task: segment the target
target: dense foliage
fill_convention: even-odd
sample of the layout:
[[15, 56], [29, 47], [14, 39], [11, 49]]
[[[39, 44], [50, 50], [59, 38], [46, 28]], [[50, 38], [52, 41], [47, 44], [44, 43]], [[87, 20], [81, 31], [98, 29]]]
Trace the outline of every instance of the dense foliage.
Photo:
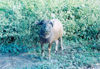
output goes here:
[[93, 1], [95, 0], [90, 1], [90, 0], [71, 0], [62, 0], [58, 2], [57, 0], [53, 1], [51, 0], [32, 0], [27, 1], [23, 0], [16, 0], [18, 1], [13, 0], [7, 1], [9, 0], [2, 0], [4, 1], [0, 1], [0, 27], [0, 38], [4, 39], [7, 38], [9, 39], [9, 37], [11, 38], [13, 36], [19, 38], [23, 36], [24, 41], [26, 39], [30, 41], [34, 41], [36, 39], [38, 42], [38, 28], [33, 24], [37, 21], [44, 19], [48, 19], [57, 18], [62, 21], [62, 22], [64, 26], [64, 38], [69, 38], [69, 40], [75, 40], [79, 38], [80, 39], [90, 40], [95, 39], [99, 39], [100, 29], [100, 14], [99, 0]]

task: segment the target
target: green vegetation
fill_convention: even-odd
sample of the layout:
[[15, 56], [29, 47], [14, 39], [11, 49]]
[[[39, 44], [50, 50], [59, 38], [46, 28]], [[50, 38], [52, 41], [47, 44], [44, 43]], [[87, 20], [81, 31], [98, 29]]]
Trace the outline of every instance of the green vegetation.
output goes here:
[[[62, 23], [64, 27], [64, 31], [63, 40], [64, 51], [60, 51], [57, 55], [54, 53], [54, 48], [53, 46], [56, 44], [53, 44], [52, 48], [52, 54], [51, 52], [52, 58], [57, 57], [54, 59], [58, 61], [57, 62], [56, 64], [54, 61], [55, 65], [49, 63], [49, 66], [47, 63], [46, 67], [48, 67], [45, 69], [51, 69], [51, 67], [55, 67], [53, 69], [57, 68], [58, 69], [63, 67], [64, 68], [70, 67], [69, 69], [76, 68], [77, 69], [85, 66], [90, 65], [90, 66], [97, 63], [100, 63], [100, 53], [99, 55], [100, 47], [100, 1], [98, 0], [56, 0], [0, 0], [0, 53], [10, 53], [14, 55], [17, 54], [17, 55], [23, 52], [26, 52], [35, 54], [39, 56], [40, 56], [40, 52], [41, 50], [39, 42], [39, 35], [38, 35], [40, 28], [40, 26], [35, 25], [36, 22], [41, 20], [44, 19], [51, 19], [55, 18], [59, 19]], [[45, 50], [47, 50], [47, 44], [45, 47]], [[43, 65], [44, 66], [45, 66], [44, 62]], [[40, 67], [38, 66], [38, 68], [42, 68]]]

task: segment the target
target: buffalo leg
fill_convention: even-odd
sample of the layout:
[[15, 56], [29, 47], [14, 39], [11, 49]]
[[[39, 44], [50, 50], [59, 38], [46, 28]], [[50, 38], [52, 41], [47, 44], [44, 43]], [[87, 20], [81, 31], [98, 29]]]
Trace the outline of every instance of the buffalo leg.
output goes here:
[[55, 54], [58, 50], [58, 42], [60, 41], [56, 40], [55, 43], [56, 41], [55, 52]]
[[49, 55], [49, 59], [51, 55], [50, 51], [51, 53], [51, 47], [52, 43], [49, 43], [48, 49], [49, 53], [48, 57]]
[[61, 50], [63, 50], [62, 39], [62, 37], [60, 37], [60, 42]]
[[41, 43], [41, 50], [42, 48], [41, 53], [43, 57], [44, 55], [43, 43]]

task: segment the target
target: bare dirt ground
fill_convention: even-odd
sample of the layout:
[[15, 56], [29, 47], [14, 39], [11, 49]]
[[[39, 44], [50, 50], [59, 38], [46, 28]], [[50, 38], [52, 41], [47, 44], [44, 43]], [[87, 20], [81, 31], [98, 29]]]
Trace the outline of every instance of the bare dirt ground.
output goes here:
[[69, 60], [68, 62], [68, 58], [64, 58], [64, 56], [61, 57], [60, 55], [59, 57], [63, 58], [61, 59], [57, 59], [57, 57], [52, 56], [54, 57], [49, 60], [47, 59], [40, 59], [42, 58], [34, 55], [33, 56], [26, 53], [24, 54], [22, 54], [18, 56], [1, 55], [0, 53], [0, 69], [100, 69], [100, 64], [96, 64], [93, 66], [88, 66], [88, 65], [81, 67], [77, 67], [76, 65], [72, 65], [72, 62], [71, 64]]
[[0, 69], [100, 69], [100, 52], [96, 51], [92, 52], [88, 52], [81, 48], [82, 46], [73, 47], [71, 46], [65, 46], [64, 50], [63, 51], [59, 51], [56, 53], [55, 54], [53, 49], [51, 52], [51, 59], [49, 59], [47, 58], [48, 52], [49, 51], [45, 50], [45, 56], [43, 57], [41, 57], [41, 54], [34, 51], [30, 53], [23, 53], [16, 56], [14, 56], [6, 54], [0, 54]]
[[18, 56], [1, 55], [0, 56], [0, 69], [42, 69], [40, 68], [45, 69], [51, 69], [51, 67], [49, 66], [53, 65], [51, 64], [57, 62], [55, 61], [52, 62], [52, 60], [48, 61], [50, 60], [45, 60], [44, 58], [43, 61], [40, 57], [36, 56], [32, 56], [28, 54], [22, 54]]

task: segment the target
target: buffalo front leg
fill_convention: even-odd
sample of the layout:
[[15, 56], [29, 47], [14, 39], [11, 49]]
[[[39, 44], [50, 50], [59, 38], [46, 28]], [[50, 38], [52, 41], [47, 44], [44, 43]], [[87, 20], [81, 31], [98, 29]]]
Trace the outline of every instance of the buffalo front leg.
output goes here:
[[44, 55], [43, 43], [41, 43], [41, 53], [43, 57]]
[[48, 49], [49, 53], [48, 57], [49, 56], [50, 59], [51, 55], [51, 47], [52, 43], [49, 43]]

